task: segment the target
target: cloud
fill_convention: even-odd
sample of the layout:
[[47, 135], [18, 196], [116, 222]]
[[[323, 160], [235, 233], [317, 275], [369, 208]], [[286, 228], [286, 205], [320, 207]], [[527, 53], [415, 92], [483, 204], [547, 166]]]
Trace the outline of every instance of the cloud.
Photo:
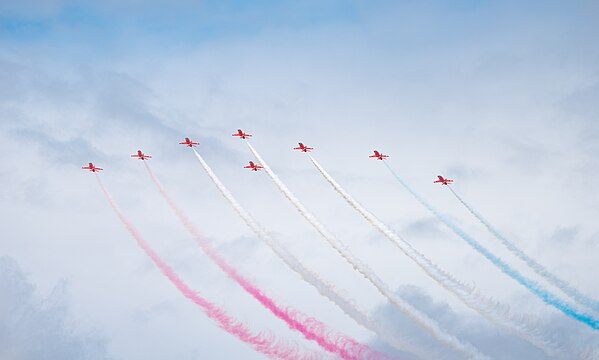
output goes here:
[[[469, 341], [494, 359], [501, 360], [523, 359], [532, 360], [548, 359], [546, 355], [540, 350], [515, 336], [497, 329], [490, 323], [472, 313], [461, 313], [454, 310], [442, 300], [434, 300], [424, 289], [414, 286], [402, 286], [398, 290], [412, 305], [435, 319], [445, 328]], [[566, 359], [595, 359], [591, 356], [597, 355], [596, 335], [573, 322], [561, 316], [554, 316], [544, 320], [540, 330], [559, 344], [567, 355]], [[445, 349], [439, 348], [438, 344], [425, 337], [417, 327], [409, 321], [391, 305], [386, 304], [377, 308], [374, 312], [377, 317], [414, 335], [414, 340], [423, 346], [441, 353], [444, 360], [461, 359], [463, 355], [451, 353]]]
[[569, 246], [573, 241], [577, 241], [580, 236], [580, 228], [573, 226], [568, 227], [557, 227], [549, 237], [548, 240], [559, 246]]
[[407, 225], [402, 232], [411, 237], [420, 237], [441, 239], [444, 235], [440, 225], [436, 218], [430, 217], [429, 218], [421, 219], [412, 222]]
[[[240, 142], [233, 142], [230, 135], [238, 126], [255, 134], [253, 141], [295, 192], [377, 272], [395, 286], [403, 281], [420, 285], [399, 290], [457, 334], [499, 357], [539, 358], [539, 352], [481, 320], [452, 308], [447, 296], [339, 200], [307, 162], [289, 149], [300, 140], [316, 148], [316, 155], [363, 204], [460, 279], [476, 283], [505, 303], [527, 303], [529, 312], [539, 313], [569, 345], [587, 346], [580, 329], [531, 299], [445, 231], [366, 156], [374, 148], [386, 152], [419, 191], [470, 230], [476, 226], [441, 188], [432, 187], [431, 176], [444, 171], [482, 212], [538, 256], [540, 261], [595, 297], [599, 296], [596, 280], [584, 275], [593, 269], [599, 236], [595, 216], [599, 200], [594, 182], [599, 175], [597, 104], [597, 30], [593, 15], [580, 1], [563, 5], [552, 1], [541, 8], [533, 2], [380, 2], [260, 2], [239, 7], [239, 2], [110, 1], [99, 4], [32, 0], [1, 3], [0, 12], [15, 24], [32, 24], [41, 33], [32, 41], [0, 28], [0, 133], [1, 169], [0, 210], [4, 215], [1, 251], [18, 259], [34, 274], [52, 274], [36, 283], [45, 289], [64, 277], [70, 284], [79, 311], [104, 328], [121, 357], [155, 359], [192, 357], [196, 349], [243, 358], [257, 355], [218, 332], [186, 305], [153, 272], [106, 207], [91, 178], [78, 169], [90, 160], [106, 169], [102, 175], [137, 225], [190, 280], [242, 317], [293, 338], [270, 317], [261, 315], [243, 295], [235, 296], [218, 274], [206, 273], [194, 247], [184, 245], [187, 238], [129, 154], [139, 148], [154, 156], [153, 163], [165, 184], [215, 244], [292, 305], [359, 335], [365, 333], [328, 309], [326, 301], [312, 296], [252, 239], [190, 155], [176, 143], [185, 135], [201, 142], [199, 149], [243, 204], [272, 231], [291, 242], [304, 258], [371, 309], [381, 303], [376, 292], [352, 277], [341, 260], [325, 247], [262, 174], [244, 173], [241, 165], [251, 159]], [[450, 356], [400, 315], [383, 306], [375, 310], [392, 325], [408, 329], [423, 346], [434, 348], [444, 360]], [[101, 293], [91, 279], [97, 279], [129, 296]], [[50, 311], [68, 333], [65, 304]], [[34, 287], [23, 285], [14, 292], [36, 299]], [[164, 302], [174, 305], [161, 315], [152, 309]], [[139, 324], [132, 314], [144, 312], [148, 323]], [[46, 315], [31, 299], [29, 306]]]
[[0, 286], [2, 293], [0, 300], [0, 358], [20, 360], [61, 359], [99, 360], [111, 358], [107, 355], [105, 339], [97, 334], [91, 333], [83, 333], [75, 328], [69, 323], [68, 310], [64, 292], [64, 285], [57, 286], [48, 297], [42, 298], [37, 292], [35, 287], [19, 267], [15, 260], [8, 257], [0, 257]]

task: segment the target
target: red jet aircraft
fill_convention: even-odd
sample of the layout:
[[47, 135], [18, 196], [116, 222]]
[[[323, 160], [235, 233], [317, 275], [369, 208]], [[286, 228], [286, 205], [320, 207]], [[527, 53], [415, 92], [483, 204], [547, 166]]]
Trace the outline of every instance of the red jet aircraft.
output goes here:
[[251, 169], [251, 171], [257, 171], [263, 168], [263, 166], [257, 165], [254, 162], [250, 161], [248, 166], [243, 167], [246, 168]]
[[179, 144], [186, 145], [188, 147], [193, 147], [199, 145], [199, 142], [195, 142], [190, 140], [190, 139], [186, 137], [184, 142], [180, 142]]
[[145, 154], [140, 150], [139, 151], [138, 149], [137, 154], [131, 155], [132, 158], [136, 158], [140, 160], [146, 160], [151, 158], [153, 157]]
[[384, 160], [390, 156], [386, 155], [385, 155], [381, 153], [380, 153], [376, 150], [374, 150], [374, 155], [369, 156], [369, 158], [375, 158], [379, 160]]
[[297, 144], [300, 146], [293, 149], [295, 150], [299, 150], [303, 152], [308, 152], [314, 149], [310, 147], [307, 147], [302, 143], [301, 142]]
[[434, 183], [441, 183], [443, 185], [448, 185], [448, 184], [453, 182], [453, 180], [449, 179], [445, 179], [443, 176], [439, 175], [438, 175], [438, 180], [434, 181]]
[[82, 169], [91, 171], [92, 172], [98, 172], [104, 170], [101, 168], [96, 167], [90, 162], [88, 166], [82, 167]]
[[240, 139], [245, 139], [253, 136], [250, 134], [245, 133], [240, 129], [237, 130], [239, 131], [235, 134], [232, 134], [232, 136], [236, 136], [242, 138]]

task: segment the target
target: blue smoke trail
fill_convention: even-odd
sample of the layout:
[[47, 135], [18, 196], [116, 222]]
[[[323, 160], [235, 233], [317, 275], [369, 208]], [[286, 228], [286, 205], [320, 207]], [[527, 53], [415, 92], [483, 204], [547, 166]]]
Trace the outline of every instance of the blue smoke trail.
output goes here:
[[599, 320], [585, 313], [578, 310], [572, 305], [554, 295], [533, 280], [527, 278], [511, 267], [501, 259], [493, 254], [447, 218], [431, 205], [406, 183], [390, 166], [387, 162], [384, 162], [386, 167], [403, 186], [423, 205], [430, 211], [441, 221], [464, 240], [473, 248], [481, 254], [496, 266], [503, 272], [518, 282], [547, 304], [552, 306], [571, 318], [581, 322], [596, 330], [599, 329]]
[[[534, 319], [517, 316], [510, 313], [509, 308], [494, 301], [480, 294], [476, 288], [466, 285], [455, 278], [449, 273], [441, 269], [417, 250], [409, 243], [394, 232], [348, 194], [312, 156], [308, 155], [313, 164], [322, 175], [345, 200], [353, 208], [357, 211], [372, 225], [376, 228], [389, 240], [420, 267], [432, 279], [440, 285], [458, 297], [464, 304], [495, 324], [516, 334], [544, 351], [550, 357], [555, 357], [557, 352], [562, 352], [552, 341], [548, 341], [535, 325], [530, 322]], [[372, 282], [376, 287], [376, 282]]]
[[454, 196], [461, 202], [464, 207], [486, 227], [489, 232], [503, 244], [506, 248], [523, 261], [538, 274], [554, 285], [561, 289], [561, 290], [579, 303], [586, 306], [594, 311], [599, 312], [599, 301], [598, 301], [587, 296], [571, 285], [567, 282], [561, 279], [549, 271], [542, 265], [529, 256], [512, 242], [510, 241], [497, 230], [457, 194], [453, 188], [448, 187]]

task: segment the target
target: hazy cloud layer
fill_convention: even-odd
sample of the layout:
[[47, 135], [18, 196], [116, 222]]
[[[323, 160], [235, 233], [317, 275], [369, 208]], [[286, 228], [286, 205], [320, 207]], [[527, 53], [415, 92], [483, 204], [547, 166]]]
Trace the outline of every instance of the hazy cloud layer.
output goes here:
[[0, 287], [2, 291], [0, 302], [0, 359], [27, 360], [52, 359], [73, 359], [92, 360], [109, 359], [106, 352], [105, 340], [102, 335], [91, 333], [84, 333], [76, 329], [69, 323], [66, 300], [64, 292], [64, 286], [58, 284], [48, 296], [41, 296], [34, 286], [19, 267], [15, 260], [7, 257], [0, 257]]
[[[32, 354], [45, 346], [60, 359], [106, 354], [123, 359], [261, 358], [255, 352], [218, 329], [162, 279], [113, 216], [91, 175], [80, 170], [89, 160], [106, 169], [101, 175], [121, 206], [151, 244], [196, 289], [257, 329], [266, 329], [311, 346], [272, 317], [214, 268], [194, 245], [154, 189], [141, 165], [128, 156], [139, 148], [152, 155], [152, 167], [173, 197], [223, 255], [280, 301], [300, 309], [361, 340], [372, 341], [372, 337], [296, 277], [245, 228], [188, 151], [177, 144], [185, 135], [200, 142], [199, 151], [246, 208], [308, 265], [382, 319], [413, 334], [414, 341], [446, 357], [454, 356], [386, 305], [383, 298], [345, 264], [297, 214], [263, 173], [248, 173], [241, 167], [252, 159], [243, 144], [230, 136], [239, 127], [254, 134], [253, 144], [285, 182], [327, 226], [386, 281], [447, 328], [495, 358], [543, 359], [539, 350], [481, 320], [435, 284], [347, 206], [321, 178], [305, 157], [291, 150], [299, 140], [316, 148], [314, 155], [355, 198], [444, 269], [519, 312], [540, 317], [544, 331], [576, 356], [598, 342], [596, 335], [548, 307], [494, 268], [435, 220], [378, 163], [367, 158], [374, 148], [390, 155], [389, 163], [429, 200], [490, 249], [522, 271], [527, 269], [500, 246], [444, 189], [431, 184], [438, 173], [456, 179], [455, 188], [476, 209], [539, 262], [591, 296], [599, 298], [599, 285], [594, 276], [599, 250], [598, 134], [599, 75], [598, 8], [594, 1], [516, 1], [458, 2], [325, 1], [293, 2], [185, 1], [174, 5], [159, 1], [113, 1], [100, 3], [31, 1], [0, 4], [0, 254], [16, 260], [28, 275], [25, 280], [12, 260], [2, 259], [2, 312], [0, 326], [13, 354]], [[68, 285], [68, 300], [57, 291], [51, 303], [39, 300], [60, 282]], [[99, 329], [107, 344], [70, 327], [71, 320], [81, 328]], [[23, 322], [16, 322], [14, 307], [26, 310]], [[23, 347], [32, 336], [42, 340], [34, 347]], [[4, 299], [4, 286], [14, 294]]]
[[[433, 318], [437, 319], [442, 326], [452, 332], [461, 334], [477, 346], [488, 351], [495, 359], [546, 359], [547, 355], [538, 349], [508, 332], [497, 329], [490, 323], [472, 314], [463, 314], [457, 313], [445, 303], [433, 299], [420, 288], [412, 286], [404, 286], [397, 291], [408, 298], [413, 305]], [[559, 343], [566, 358], [579, 359], [593, 359], [599, 354], [597, 344], [597, 336], [590, 331], [582, 329], [573, 322], [565, 319], [560, 316], [555, 316], [543, 319], [542, 326], [538, 329], [546, 334], [548, 338]], [[404, 316], [392, 307], [387, 305], [379, 307], [374, 311], [377, 316], [405, 329], [414, 334], [414, 341], [420, 342], [424, 344], [428, 342], [422, 332]], [[459, 359], [463, 357], [459, 354], [454, 354], [442, 349], [437, 349], [440, 358], [447, 359]]]

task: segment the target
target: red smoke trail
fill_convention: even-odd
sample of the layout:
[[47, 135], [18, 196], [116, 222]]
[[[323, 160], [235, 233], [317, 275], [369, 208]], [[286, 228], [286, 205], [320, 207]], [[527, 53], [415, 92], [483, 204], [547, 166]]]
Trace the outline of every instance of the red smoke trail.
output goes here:
[[307, 316], [298, 311], [281, 307], [248, 280], [241, 275], [231, 266], [204, 240], [199, 231], [170, 197], [147, 163], [144, 162], [150, 176], [164, 198], [180, 220], [202, 249], [224, 272], [277, 317], [284, 321], [292, 329], [301, 332], [306, 339], [315, 341], [320, 346], [327, 351], [336, 354], [344, 359], [384, 359], [388, 357], [344, 335], [335, 333], [318, 320]]
[[98, 174], [95, 175], [102, 190], [114, 211], [138, 244], [152, 260], [161, 271], [177, 288], [184, 296], [203, 309], [206, 315], [217, 322], [220, 327], [229, 333], [235, 336], [242, 341], [249, 344], [257, 351], [271, 358], [286, 359], [316, 359], [320, 358], [316, 352], [300, 351], [297, 346], [292, 346], [279, 342], [273, 335], [261, 333], [252, 334], [245, 324], [232, 320], [226, 313], [226, 312], [202, 297], [188, 286], [154, 251], [148, 244], [137, 230], [124, 215], [103, 184]]
[[383, 324], [370, 316], [356, 305], [354, 301], [346, 296], [346, 294], [336, 289], [334, 285], [321, 278], [321, 276], [309, 269], [297, 258], [287, 251], [284, 246], [257, 223], [253, 218], [241, 205], [213, 171], [200, 154], [193, 147], [192, 150], [209, 177], [214, 183], [223, 196], [247, 225], [279, 258], [305, 281], [311, 285], [321, 294], [333, 302], [347, 315], [364, 327], [372, 331], [381, 339], [399, 350], [409, 351], [421, 358], [434, 358], [420, 347], [413, 346], [411, 336], [404, 333], [400, 335]]

